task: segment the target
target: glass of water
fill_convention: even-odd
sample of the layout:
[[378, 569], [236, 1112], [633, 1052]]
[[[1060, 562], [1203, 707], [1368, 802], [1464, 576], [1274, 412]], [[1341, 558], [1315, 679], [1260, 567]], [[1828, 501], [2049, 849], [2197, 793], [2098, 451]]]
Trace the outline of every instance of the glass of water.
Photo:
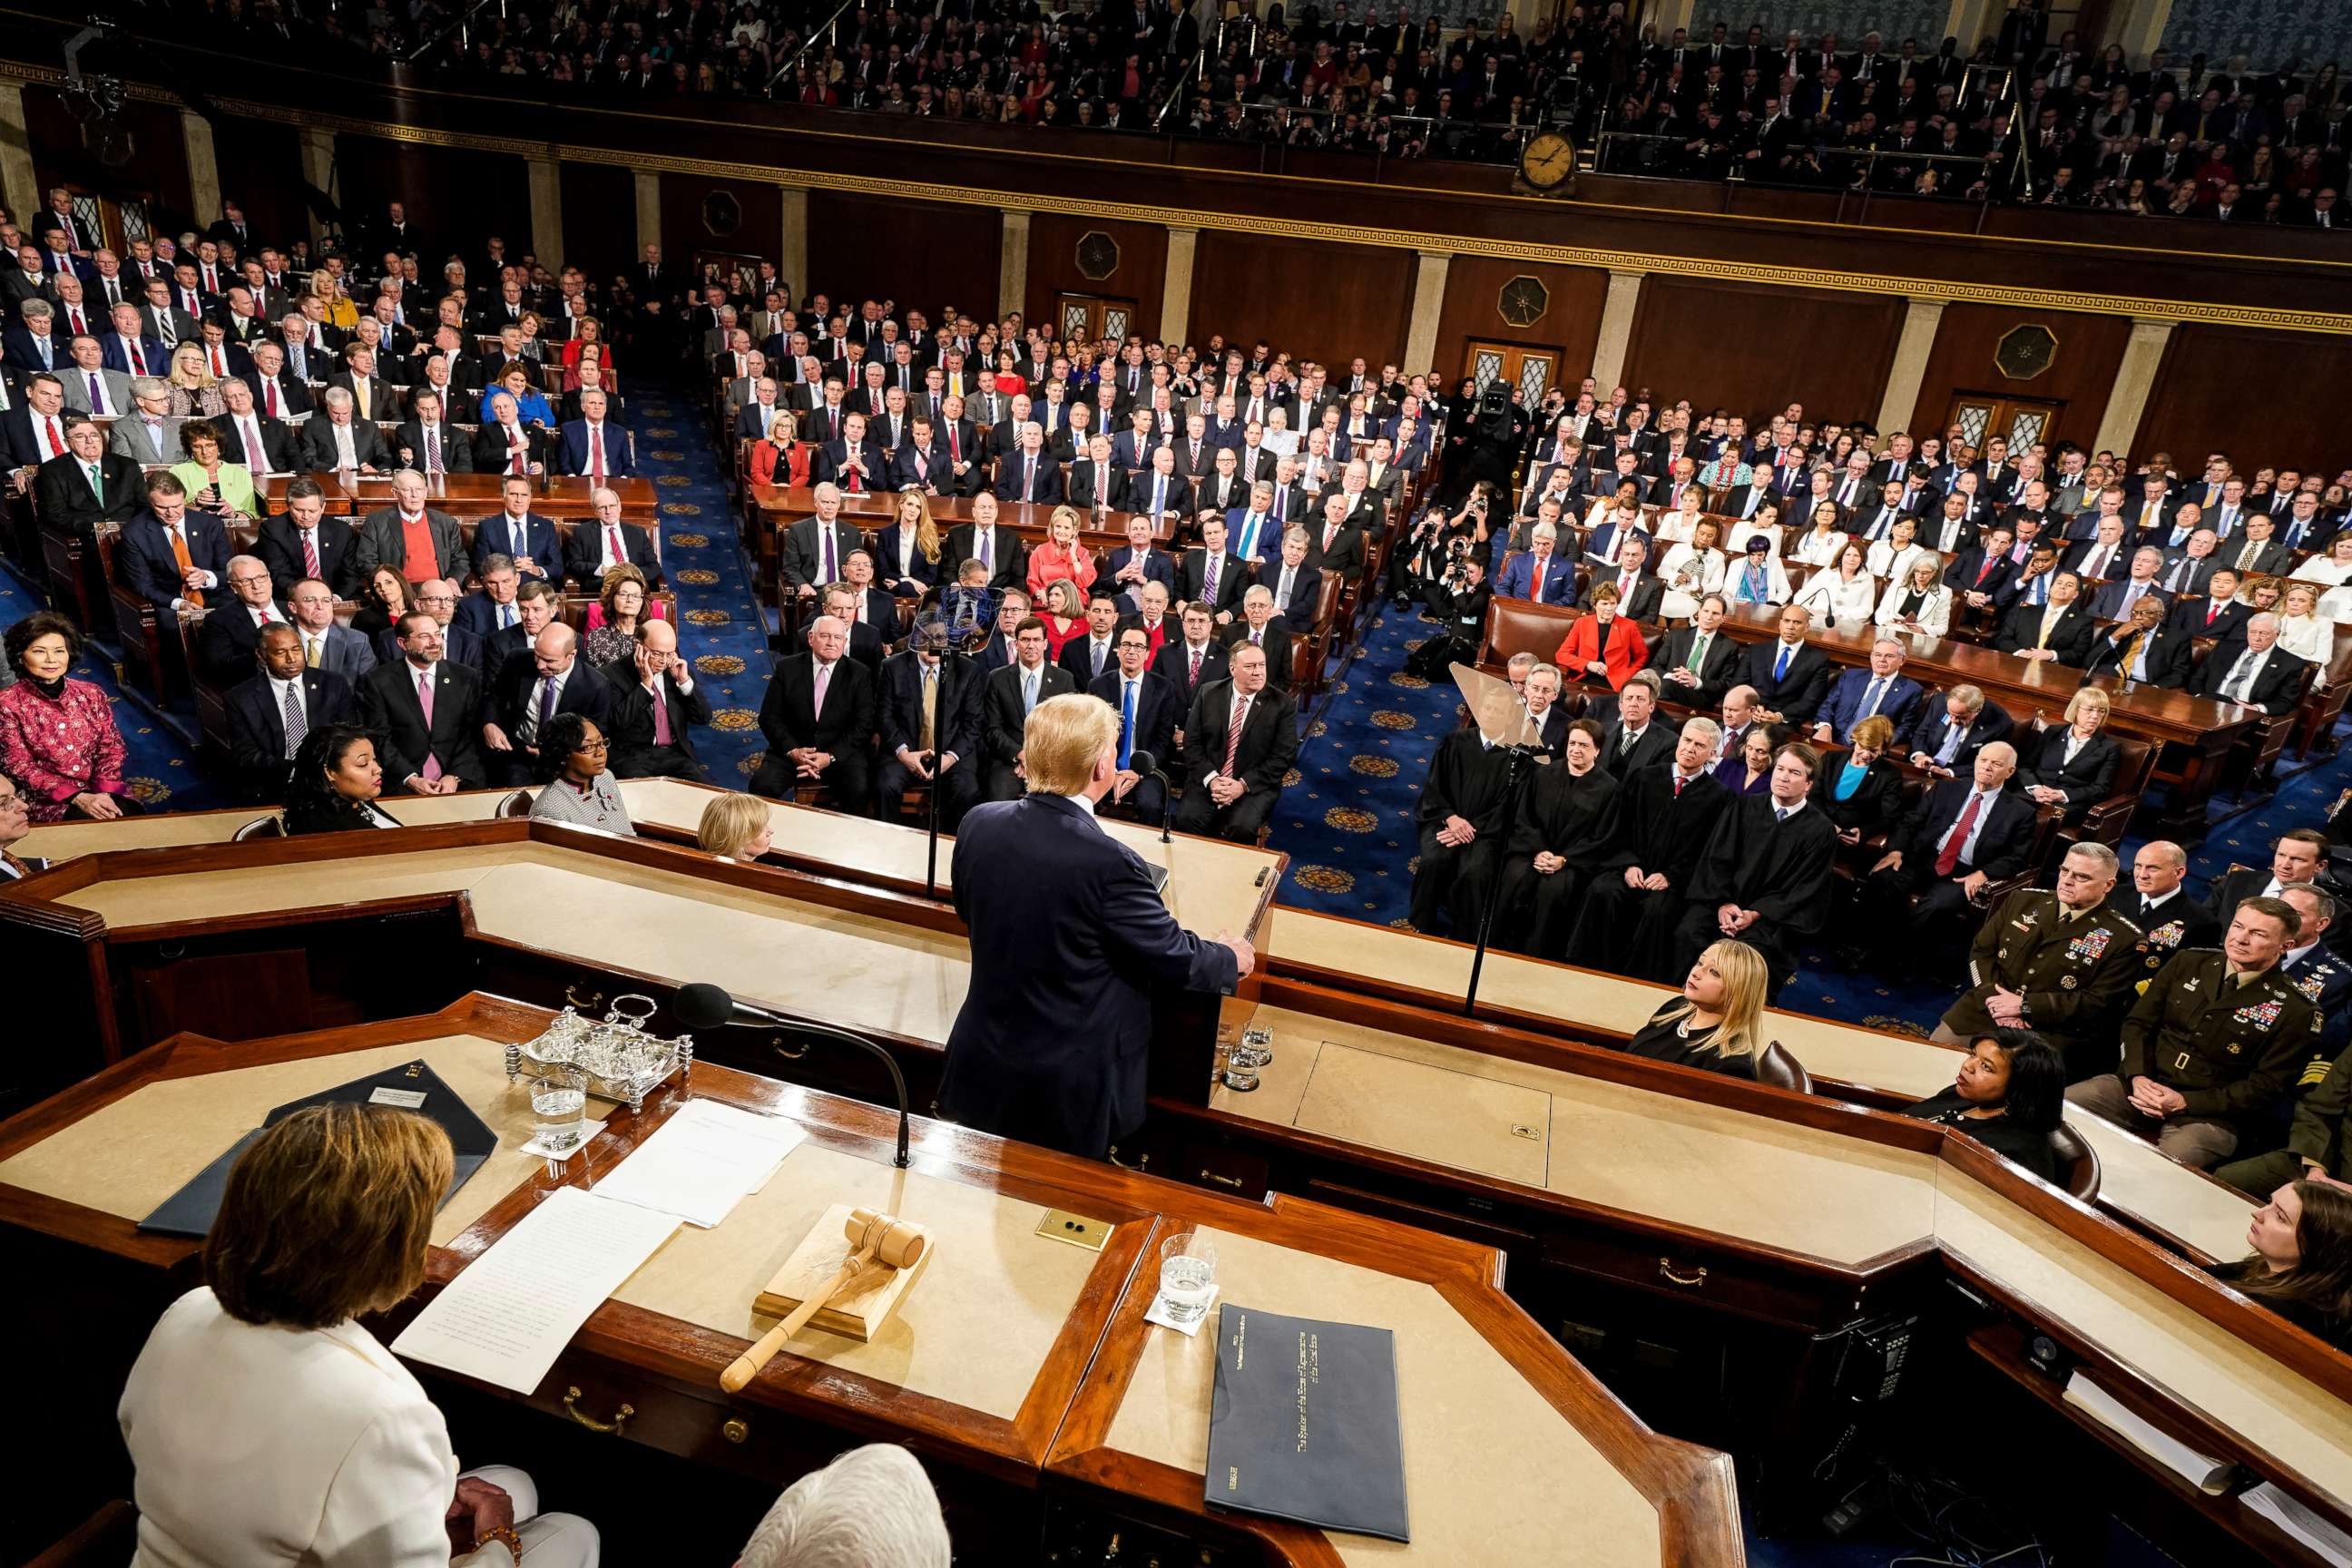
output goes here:
[[530, 1084], [534, 1123], [534, 1138], [541, 1147], [555, 1154], [570, 1154], [583, 1140], [586, 1100], [585, 1074], [575, 1068], [551, 1066], [533, 1075]]
[[1167, 1319], [1180, 1325], [1190, 1325], [1202, 1319], [1214, 1291], [1215, 1249], [1207, 1237], [1188, 1231], [1163, 1241], [1160, 1250], [1160, 1294]]

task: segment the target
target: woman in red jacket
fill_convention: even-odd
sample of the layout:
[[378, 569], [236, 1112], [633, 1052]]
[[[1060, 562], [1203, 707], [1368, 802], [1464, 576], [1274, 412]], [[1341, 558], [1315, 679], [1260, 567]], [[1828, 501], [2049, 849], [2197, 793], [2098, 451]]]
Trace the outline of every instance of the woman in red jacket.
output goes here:
[[750, 454], [750, 475], [751, 484], [803, 487], [809, 486], [810, 458], [808, 449], [795, 440], [795, 421], [791, 414], [779, 408], [771, 422], [767, 437], [753, 444]]
[[1645, 642], [1634, 622], [1618, 616], [1619, 592], [1614, 583], [1604, 581], [1592, 589], [1593, 610], [1573, 624], [1556, 654], [1556, 661], [1566, 677], [1589, 681], [1604, 680], [1613, 692], [1621, 689], [1627, 679], [1645, 663], [1648, 652]]

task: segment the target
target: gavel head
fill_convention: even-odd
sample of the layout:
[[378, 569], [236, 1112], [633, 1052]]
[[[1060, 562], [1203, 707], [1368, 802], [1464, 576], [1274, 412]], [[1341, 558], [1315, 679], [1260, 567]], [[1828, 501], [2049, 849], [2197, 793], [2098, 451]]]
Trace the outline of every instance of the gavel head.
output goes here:
[[895, 1268], [909, 1268], [921, 1259], [928, 1247], [928, 1234], [920, 1227], [876, 1211], [855, 1208], [845, 1225], [845, 1233], [856, 1252], [872, 1251], [877, 1260]]

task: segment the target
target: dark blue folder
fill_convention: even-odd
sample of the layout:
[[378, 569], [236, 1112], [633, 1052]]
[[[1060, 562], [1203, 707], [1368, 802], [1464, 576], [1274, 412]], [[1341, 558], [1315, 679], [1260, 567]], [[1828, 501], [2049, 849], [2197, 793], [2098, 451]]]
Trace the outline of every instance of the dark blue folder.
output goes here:
[[1389, 1330], [1278, 1315], [1228, 1302], [1221, 1306], [1204, 1496], [1211, 1505], [1339, 1531], [1409, 1542], [1393, 1338]]

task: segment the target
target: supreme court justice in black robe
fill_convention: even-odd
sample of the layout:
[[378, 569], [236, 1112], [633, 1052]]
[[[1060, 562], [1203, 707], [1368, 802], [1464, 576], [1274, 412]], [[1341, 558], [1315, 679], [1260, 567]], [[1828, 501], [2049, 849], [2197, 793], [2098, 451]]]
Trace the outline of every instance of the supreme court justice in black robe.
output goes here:
[[[1601, 742], [1598, 725], [1580, 718], [1567, 725], [1562, 760], [1532, 770], [1523, 786], [1517, 819], [1509, 831], [1499, 863], [1502, 881], [1493, 938], [1495, 946], [1540, 958], [1558, 959], [1565, 952], [1577, 906], [1577, 897], [1608, 845], [1608, 828], [1619, 782], [1599, 764]], [[1484, 894], [1484, 876], [1461, 892], [1466, 909], [1476, 910]]]
[[1410, 918], [1416, 931], [1442, 935], [1449, 910], [1457, 934], [1475, 935], [1479, 909], [1459, 894], [1465, 877], [1472, 887], [1482, 885], [1485, 870], [1501, 852], [1501, 832], [1510, 806], [1510, 753], [1503, 748], [1488, 746], [1474, 723], [1456, 730], [1443, 742], [1433, 758], [1418, 811], [1420, 858], [1411, 893]]
[[1622, 974], [1633, 949], [1633, 936], [1649, 905], [1663, 903], [1667, 931], [1681, 914], [1688, 882], [1719, 816], [1732, 798], [1725, 786], [1706, 771], [1721, 731], [1713, 720], [1697, 717], [1685, 722], [1673, 761], [1639, 769], [1619, 784], [1608, 844], [1583, 891], [1569, 939], [1567, 963]]
[[1663, 923], [1664, 905], [1645, 911], [1643, 930], [1636, 934], [1638, 973], [1664, 984], [1685, 974], [1703, 949], [1724, 936], [1745, 942], [1766, 958], [1774, 987], [1794, 974], [1801, 938], [1819, 932], [1826, 925], [1836, 847], [1835, 827], [1826, 813], [1811, 807], [1807, 800], [1820, 769], [1819, 755], [1801, 742], [1790, 742], [1777, 752], [1767, 793], [1737, 800], [1720, 820], [1689, 884], [1688, 901], [1664, 952], [1652, 945]]

